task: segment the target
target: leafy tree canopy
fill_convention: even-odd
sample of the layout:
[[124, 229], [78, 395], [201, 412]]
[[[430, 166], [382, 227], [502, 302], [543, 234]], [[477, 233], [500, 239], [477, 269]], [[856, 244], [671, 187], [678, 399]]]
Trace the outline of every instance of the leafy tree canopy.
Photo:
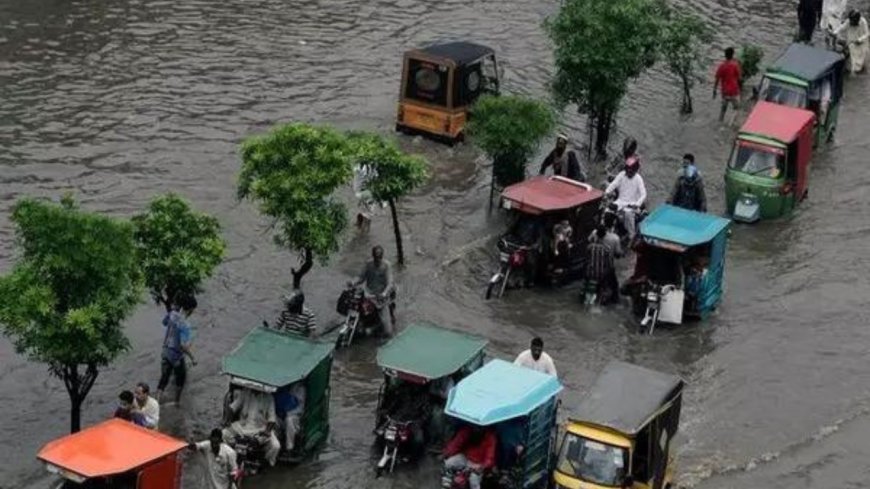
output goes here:
[[366, 186], [375, 201], [385, 202], [398, 199], [424, 184], [428, 178], [428, 166], [426, 160], [420, 156], [407, 154], [398, 148], [395, 143], [377, 134], [359, 132], [349, 134], [349, 144], [352, 149], [356, 163], [369, 167], [373, 172], [373, 176]]
[[351, 179], [353, 153], [344, 135], [331, 128], [300, 123], [291, 123], [276, 128], [266, 135], [249, 138], [242, 145], [243, 164], [238, 183], [238, 195], [257, 202], [261, 212], [275, 219], [278, 230], [276, 241], [280, 245], [314, 255], [322, 262], [326, 261], [331, 253], [338, 249], [340, 233], [347, 227], [346, 206], [333, 197], [333, 192]]
[[558, 14], [545, 23], [545, 27], [554, 43], [556, 69], [553, 86], [557, 101], [561, 104], [576, 104], [581, 113], [601, 113], [616, 110], [627, 89], [628, 81], [638, 76], [656, 61], [663, 15], [667, 8], [661, 0], [566, 0]]
[[534, 155], [542, 139], [552, 133], [556, 126], [556, 115], [549, 105], [541, 101], [519, 96], [504, 96], [484, 95], [477, 100], [472, 109], [472, 116], [469, 120], [466, 129], [474, 144], [494, 160], [506, 155], [524, 160]]
[[139, 273], [136, 264], [132, 225], [127, 222], [78, 210], [70, 198], [65, 198], [62, 205], [24, 199], [16, 204], [12, 214], [20, 256], [12, 272], [0, 278], [0, 321], [19, 352], [36, 361], [47, 363], [54, 374], [63, 377], [63, 368], [80, 364], [105, 365], [129, 347], [120, 324], [137, 306], [141, 290]]
[[222, 261], [227, 246], [220, 234], [220, 224], [215, 217], [192, 210], [188, 202], [175, 194], [169, 193], [153, 199], [146, 212], [133, 217], [134, 233], [138, 258], [145, 282], [155, 300], [169, 307], [169, 302], [182, 295], [194, 295], [199, 289], [203, 281], [212, 275], [213, 271]]

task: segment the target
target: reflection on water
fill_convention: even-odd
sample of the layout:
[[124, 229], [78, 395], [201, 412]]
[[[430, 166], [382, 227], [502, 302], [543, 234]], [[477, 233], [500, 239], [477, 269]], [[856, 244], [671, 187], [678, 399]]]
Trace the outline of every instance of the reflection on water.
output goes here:
[[[549, 45], [540, 22], [558, 6], [556, 1], [303, 0], [299, 1], [3, 0], [0, 4], [0, 162], [4, 169], [0, 178], [0, 256], [7, 271], [13, 249], [7, 210], [22, 195], [54, 196], [73, 189], [86, 207], [127, 216], [158, 192], [176, 190], [222, 219], [231, 256], [208, 286], [195, 320], [199, 366], [193, 369], [182, 406], [163, 408], [164, 427], [181, 437], [202, 437], [216, 422], [226, 382], [218, 375], [220, 359], [250, 327], [275, 314], [296, 256], [272, 247], [267, 224], [250, 206], [235, 201], [234, 181], [238, 168], [237, 143], [245, 136], [286, 120], [330, 122], [348, 128], [392, 129], [402, 51], [433, 40], [468, 39], [492, 45], [507, 68], [507, 90], [544, 96], [551, 69]], [[401, 322], [423, 319], [488, 336], [495, 356], [513, 357], [535, 335], [543, 336], [566, 385], [562, 415], [568, 416], [601, 367], [613, 357], [684, 375], [689, 382], [681, 434], [682, 480], [691, 486], [711, 476], [710, 487], [726, 487], [735, 474], [725, 469], [763, 466], [753, 487], [768, 487], [792, 466], [827, 459], [834, 444], [855, 445], [847, 429], [832, 436], [815, 436], [825, 427], [866, 425], [866, 325], [867, 265], [861, 254], [869, 233], [865, 187], [870, 179], [859, 156], [869, 151], [861, 103], [870, 99], [864, 79], [848, 81], [836, 143], [816, 156], [808, 202], [792, 219], [733, 229], [726, 276], [727, 298], [711, 320], [682, 328], [663, 328], [653, 337], [634, 335], [634, 323], [624, 310], [586, 310], [577, 303], [577, 288], [553, 291], [511, 291], [504, 300], [483, 302], [483, 287], [495, 264], [493, 237], [505, 226], [502, 218], [485, 213], [490, 170], [469, 146], [450, 149], [420, 140], [402, 139], [405, 148], [424, 154], [433, 164], [433, 182], [400, 206], [410, 265], [399, 272]], [[669, 75], [656, 69], [637, 82], [626, 99], [614, 142], [629, 133], [641, 141], [645, 175], [654, 203], [663, 201], [685, 152], [696, 154], [714, 209], [722, 209], [722, 175], [733, 131], [716, 124], [716, 104], [707, 103], [709, 84], [698, 87], [695, 116], [678, 117], [679, 89]], [[387, 479], [373, 480], [370, 431], [380, 374], [374, 364], [374, 343], [338, 355], [333, 378], [332, 431], [327, 445], [315, 461], [262, 476], [256, 487], [435, 487], [437, 466], [430, 458]], [[32, 456], [42, 443], [65, 432], [68, 402], [60, 383], [46, 377], [44, 367], [24, 362], [5, 341], [0, 344], [0, 399], [7, 408], [0, 432], [10, 442], [1, 447], [3, 487], [20, 487], [42, 476]], [[722, 46], [747, 41], [763, 45], [769, 59], [791, 37], [794, 18], [792, 4], [751, 0], [724, 2], [688, 0], [682, 3], [718, 26], [711, 64]], [[102, 374], [85, 407], [86, 424], [108, 416], [117, 391], [139, 380], [157, 381], [160, 310], [145, 304], [127, 326], [134, 349]], [[373, 242], [392, 246], [388, 219], [380, 218], [367, 237], [349, 233], [342, 253], [306, 278], [307, 296], [321, 318], [330, 318], [344, 280], [357, 273]], [[862, 455], [845, 453], [827, 487], [847, 487]], [[566, 130], [582, 139], [583, 121], [566, 112]], [[187, 486], [197, 487], [200, 471], [190, 464]]]

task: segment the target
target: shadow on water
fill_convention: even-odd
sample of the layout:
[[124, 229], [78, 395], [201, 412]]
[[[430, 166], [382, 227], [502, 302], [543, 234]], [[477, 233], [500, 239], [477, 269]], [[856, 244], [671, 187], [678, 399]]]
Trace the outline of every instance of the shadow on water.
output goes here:
[[[249, 328], [276, 314], [296, 256], [273, 247], [267, 224], [250, 205], [234, 200], [239, 140], [283, 120], [325, 121], [347, 128], [391, 130], [402, 52], [409, 47], [443, 39], [471, 39], [494, 46], [507, 69], [507, 90], [543, 96], [552, 70], [550, 46], [540, 27], [558, 2], [509, 1], [331, 0], [226, 2], [142, 0], [105, 1], [7, 0], [0, 2], [0, 165], [0, 258], [8, 271], [14, 242], [7, 210], [23, 195], [55, 196], [72, 189], [87, 208], [128, 216], [159, 191], [175, 190], [222, 219], [230, 257], [208, 285], [196, 316], [195, 346], [202, 363], [192, 369], [183, 405], [163, 408], [162, 429], [181, 437], [201, 437], [215, 424], [226, 383], [219, 375], [219, 360]], [[399, 315], [403, 325], [421, 319], [490, 337], [492, 355], [511, 358], [535, 335], [543, 336], [566, 385], [562, 415], [569, 416], [603, 364], [615, 357], [680, 374], [688, 380], [680, 453], [683, 484], [726, 488], [736, 480], [754, 487], [778, 487], [771, 480], [812, 480], [812, 467], [821, 466], [829, 487], [850, 487], [866, 450], [840, 453], [836, 446], [854, 446], [867, 430], [866, 385], [868, 265], [862, 254], [868, 235], [865, 162], [868, 88], [864, 77], [848, 81], [837, 141], [815, 157], [809, 200], [793, 218], [751, 227], [737, 225], [731, 237], [724, 304], [709, 321], [640, 337], [624, 309], [588, 311], [576, 302], [577, 289], [511, 291], [502, 301], [483, 301], [483, 288], [495, 265], [494, 240], [505, 221], [485, 212], [490, 170], [471, 147], [446, 148], [420, 139], [402, 138], [402, 146], [432, 161], [433, 182], [400, 205], [409, 264], [397, 274], [401, 288]], [[437, 464], [431, 458], [381, 481], [373, 479], [370, 432], [380, 374], [374, 363], [375, 343], [365, 343], [336, 356], [330, 439], [315, 461], [263, 475], [255, 484], [262, 488], [331, 487], [436, 487]], [[641, 142], [645, 176], [653, 205], [665, 200], [683, 152], [695, 152], [707, 183], [711, 209], [722, 211], [722, 171], [734, 130], [715, 123], [716, 104], [707, 102], [709, 84], [695, 90], [697, 114], [677, 117], [679, 89], [669, 75], [656, 68], [633, 85], [619, 119], [615, 141], [630, 133]], [[0, 487], [21, 487], [43, 479], [33, 456], [41, 445], [67, 428], [67, 401], [63, 388], [38, 365], [26, 363], [6, 341], [0, 343], [0, 400], [8, 413], [0, 422], [2, 469]], [[791, 37], [794, 14], [789, 2], [687, 0], [679, 3], [718, 25], [710, 64], [723, 46], [748, 41], [764, 46], [768, 61]], [[139, 380], [157, 380], [159, 340], [159, 308], [145, 304], [126, 325], [134, 349], [102, 374], [84, 407], [86, 424], [109, 415], [118, 391]], [[333, 320], [334, 301], [346, 280], [358, 271], [373, 243], [393, 244], [388, 219], [380, 217], [367, 236], [349, 232], [342, 253], [304, 279], [307, 296], [322, 320]], [[583, 121], [568, 111], [564, 129], [580, 138]], [[200, 487], [202, 474], [198, 464], [189, 464], [186, 487]]]

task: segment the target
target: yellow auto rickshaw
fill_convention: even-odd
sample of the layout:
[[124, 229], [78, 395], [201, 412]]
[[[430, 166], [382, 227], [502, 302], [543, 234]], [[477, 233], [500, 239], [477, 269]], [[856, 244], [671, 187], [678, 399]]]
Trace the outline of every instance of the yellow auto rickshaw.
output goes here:
[[479, 96], [485, 93], [499, 93], [499, 73], [494, 51], [488, 47], [468, 42], [451, 42], [405, 52], [397, 118], [396, 130], [401, 132], [425, 134], [451, 144], [463, 139], [468, 109]]
[[634, 489], [668, 489], [673, 487], [674, 463], [671, 453], [672, 440], [678, 429], [683, 387], [684, 383], [679, 377], [654, 371], [627, 363], [615, 361], [608, 364], [577, 411], [578, 415], [567, 422], [560, 446], [553, 478], [557, 489], [598, 489], [611, 488]]

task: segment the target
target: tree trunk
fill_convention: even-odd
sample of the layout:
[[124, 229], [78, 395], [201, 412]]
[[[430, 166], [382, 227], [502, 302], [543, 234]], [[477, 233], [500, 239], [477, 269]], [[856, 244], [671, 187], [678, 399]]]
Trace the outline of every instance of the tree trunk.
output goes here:
[[693, 105], [692, 101], [691, 92], [690, 82], [687, 76], [681, 76], [682, 80], [683, 88], [683, 99], [682, 106], [681, 110], [683, 114], [691, 114], [693, 111]]
[[404, 265], [404, 258], [403, 245], [395, 201], [394, 199], [389, 199], [388, 202], [391, 212], [394, 232], [395, 236], [397, 252], [397, 263], [400, 265]]
[[293, 281], [293, 287], [295, 291], [301, 287], [301, 281], [303, 277], [313, 267], [313, 256], [310, 248], [306, 248], [302, 250], [303, 257], [303, 261], [298, 270], [293, 268], [291, 270]]
[[86, 369], [84, 373], [80, 373], [77, 365], [64, 365], [52, 370], [58, 374], [63, 380], [69, 396], [71, 404], [70, 419], [70, 430], [72, 434], [81, 430], [81, 405], [94, 384], [99, 372], [96, 364], [91, 363], [87, 365]]
[[603, 110], [596, 116], [596, 143], [595, 141], [596, 155], [598, 158], [602, 158], [606, 157], [607, 151], [607, 145], [609, 141], [610, 132], [612, 127], [613, 117], [613, 113], [609, 110]]

